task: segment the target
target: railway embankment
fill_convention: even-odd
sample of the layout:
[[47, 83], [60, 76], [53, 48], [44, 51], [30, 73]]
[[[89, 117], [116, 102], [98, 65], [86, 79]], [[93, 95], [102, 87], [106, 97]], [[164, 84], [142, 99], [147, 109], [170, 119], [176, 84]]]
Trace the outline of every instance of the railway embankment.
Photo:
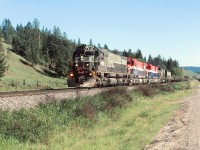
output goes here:
[[33, 108], [40, 104], [41, 103], [45, 103], [54, 102], [52, 101], [58, 102], [64, 99], [72, 99], [77, 97], [90, 96], [97, 94], [103, 91], [101, 90], [103, 89], [79, 89], [69, 90], [65, 89], [67, 90], [56, 90], [42, 91], [32, 92], [34, 91], [26, 92], [18, 92], [18, 94], [15, 93], [17, 92], [12, 93], [12, 92], [0, 94], [0, 109], [5, 110], [18, 110], [24, 108], [26, 109]]
[[[99, 94], [95, 94], [94, 96], [86, 96], [86, 93], [76, 92], [73, 100], [73, 95], [66, 97], [69, 99], [55, 101], [56, 97], [55, 96], [50, 98], [44, 103], [32, 109], [24, 109], [13, 111], [1, 111], [0, 116], [0, 144], [3, 149], [143, 149], [146, 144], [150, 143], [155, 135], [162, 127], [180, 107], [181, 98], [190, 94], [192, 90], [190, 89], [191, 84], [187, 82], [183, 83], [178, 83], [167, 85], [142, 85], [132, 90], [126, 90], [126, 87], [109, 89]], [[94, 95], [94, 91], [89, 91]], [[82, 93], [85, 97], [81, 96]]]

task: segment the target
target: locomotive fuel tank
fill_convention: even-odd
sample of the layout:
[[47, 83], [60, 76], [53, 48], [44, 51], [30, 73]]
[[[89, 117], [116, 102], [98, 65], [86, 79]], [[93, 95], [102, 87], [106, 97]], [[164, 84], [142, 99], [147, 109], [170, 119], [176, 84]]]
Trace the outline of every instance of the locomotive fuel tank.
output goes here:
[[108, 80], [108, 84], [111, 85], [117, 85], [117, 79], [113, 78], [109, 78]]

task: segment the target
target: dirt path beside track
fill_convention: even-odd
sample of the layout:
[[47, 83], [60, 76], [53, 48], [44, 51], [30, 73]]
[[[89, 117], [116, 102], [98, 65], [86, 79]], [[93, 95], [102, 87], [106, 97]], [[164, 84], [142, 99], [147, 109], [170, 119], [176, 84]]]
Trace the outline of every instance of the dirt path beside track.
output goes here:
[[144, 150], [200, 150], [200, 84], [197, 89], [189, 96], [184, 99], [181, 104], [181, 108], [176, 114], [159, 132], [151, 144], [146, 146]]

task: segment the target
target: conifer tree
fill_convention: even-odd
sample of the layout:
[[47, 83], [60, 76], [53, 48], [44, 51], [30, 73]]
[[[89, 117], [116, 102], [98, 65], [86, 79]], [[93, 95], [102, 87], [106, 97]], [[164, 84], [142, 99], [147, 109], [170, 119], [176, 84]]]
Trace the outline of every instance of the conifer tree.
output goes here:
[[151, 53], [148, 58], [148, 63], [152, 63], [153, 61], [153, 57], [152, 59]]
[[98, 44], [98, 48], [101, 48], [101, 46], [99, 42]]
[[124, 49], [123, 53], [122, 54], [123, 56], [128, 57], [128, 52]]
[[80, 38], [78, 38], [78, 46], [82, 45], [81, 44]]
[[0, 37], [3, 37], [3, 35], [1, 27], [0, 28]]
[[75, 38], [73, 43], [76, 45], [77, 44]]
[[108, 47], [105, 43], [104, 48], [104, 49], [108, 49]]
[[14, 33], [15, 35], [15, 30], [11, 23], [12, 22], [8, 19], [4, 19], [2, 24], [2, 28], [3, 36], [5, 40], [8, 44], [11, 44], [13, 39]]
[[146, 56], [143, 58], [144, 62], [146, 62], [147, 61]]
[[135, 58], [135, 54], [131, 52], [133, 51], [130, 49], [129, 49], [127, 53], [127, 57], [134, 58]]
[[112, 50], [111, 52], [115, 54], [120, 55], [120, 52], [116, 49]]
[[138, 59], [142, 60], [143, 58], [143, 57], [142, 53], [140, 49], [137, 49], [135, 57]]
[[65, 31], [63, 34], [63, 39], [66, 40], [68, 39], [67, 34]]
[[89, 44], [91, 46], [93, 46], [93, 42], [92, 39], [90, 39]]

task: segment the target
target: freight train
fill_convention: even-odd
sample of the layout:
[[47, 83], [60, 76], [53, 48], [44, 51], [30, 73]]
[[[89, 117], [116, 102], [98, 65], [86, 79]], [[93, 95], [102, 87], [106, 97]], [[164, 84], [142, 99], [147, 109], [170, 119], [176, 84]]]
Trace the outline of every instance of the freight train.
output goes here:
[[68, 82], [68, 87], [96, 87], [109, 86], [124, 85], [145, 84], [165, 82], [170, 82], [171, 78], [171, 72], [167, 71], [163, 69], [158, 69], [158, 66], [154, 66], [148, 63], [139, 61], [139, 60], [118, 55], [113, 53], [106, 49], [102, 49], [92, 46], [82, 45], [77, 47], [73, 53], [73, 63], [71, 66], [71, 70], [69, 74], [67, 82]]

